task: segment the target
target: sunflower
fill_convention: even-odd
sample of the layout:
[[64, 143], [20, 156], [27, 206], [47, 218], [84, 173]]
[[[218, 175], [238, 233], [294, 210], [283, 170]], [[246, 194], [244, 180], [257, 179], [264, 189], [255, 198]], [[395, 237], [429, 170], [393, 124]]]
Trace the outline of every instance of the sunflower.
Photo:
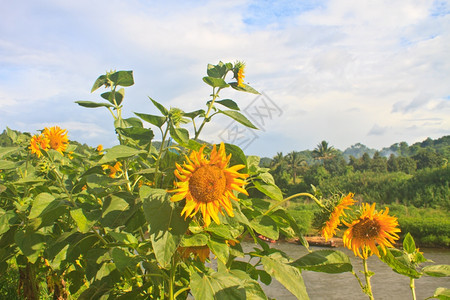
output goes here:
[[100, 144], [99, 144], [96, 149], [96, 151], [97, 151], [99, 155], [103, 155], [103, 146]]
[[344, 216], [345, 217], [346, 215], [344, 211], [354, 204], [356, 202], [353, 198], [354, 194], [350, 193], [346, 196], [341, 198], [339, 202], [335, 206], [328, 219], [325, 223], [320, 231], [322, 236], [327, 240], [331, 238], [336, 234], [336, 229], [341, 223], [340, 217]]
[[181, 213], [185, 214], [185, 218], [194, 216], [200, 210], [202, 214], [205, 225], [209, 226], [212, 217], [216, 224], [220, 224], [218, 213], [224, 214], [222, 208], [227, 212], [229, 216], [233, 217], [234, 215], [230, 199], [239, 200], [232, 191], [236, 191], [248, 195], [247, 191], [243, 187], [248, 174], [242, 174], [237, 172], [245, 167], [244, 165], [237, 165], [227, 168], [231, 155], [226, 156], [224, 143], [221, 143], [218, 152], [214, 144], [208, 161], [203, 152], [205, 146], [202, 146], [199, 151], [192, 151], [189, 157], [186, 156], [186, 161], [183, 166], [176, 164], [175, 176], [180, 180], [173, 183], [177, 187], [169, 192], [176, 192], [170, 199], [174, 202], [186, 199], [186, 203]]
[[65, 151], [68, 145], [68, 141], [67, 130], [63, 129], [62, 130], [59, 126], [55, 126], [50, 128], [45, 128], [43, 133], [49, 140], [49, 148], [53, 149], [63, 154], [63, 151]]
[[46, 150], [49, 148], [49, 140], [45, 135], [41, 134], [39, 135], [34, 135], [31, 139], [29, 149], [30, 149], [32, 153], [36, 154], [39, 157], [43, 156], [42, 155], [41, 149]]
[[243, 81], [245, 77], [244, 73], [245, 63], [243, 62], [237, 62], [235, 65], [234, 78], [238, 79], [237, 80], [237, 86], [242, 87], [244, 87], [244, 83]]
[[103, 170], [109, 170], [109, 172], [108, 176], [111, 178], [115, 178], [117, 172], [122, 172], [121, 166], [123, 165], [119, 162], [116, 162], [114, 166], [106, 165], [102, 165]]
[[[399, 237], [397, 233], [401, 231], [398, 227], [397, 217], [389, 216], [389, 209], [387, 206], [384, 212], [375, 210], [375, 202], [371, 206], [367, 203], [363, 203], [362, 208], [361, 215], [358, 219], [354, 220], [351, 224], [344, 222], [348, 229], [344, 232], [343, 239], [344, 246], [352, 250], [356, 256], [366, 259], [373, 254], [380, 256], [379, 251], [375, 244], [379, 245], [385, 254], [386, 252], [385, 247], [393, 247], [392, 243], [394, 243]], [[359, 251], [361, 247], [362, 253]]]

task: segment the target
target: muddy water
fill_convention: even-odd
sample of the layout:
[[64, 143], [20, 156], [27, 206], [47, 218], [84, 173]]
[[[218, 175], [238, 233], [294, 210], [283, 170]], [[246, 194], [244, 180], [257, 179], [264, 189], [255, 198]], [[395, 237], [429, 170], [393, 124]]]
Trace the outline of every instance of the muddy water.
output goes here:
[[[362, 292], [356, 279], [351, 273], [331, 274], [303, 271], [302, 273], [310, 299], [326, 300], [333, 299], [353, 300], [368, 299]], [[412, 299], [411, 292], [409, 286], [409, 278], [398, 274], [393, 271], [376, 257], [372, 256], [368, 261], [369, 270], [376, 273], [371, 279], [372, 287], [375, 299], [397, 300], [408, 299]], [[419, 279], [415, 279], [417, 299], [424, 299], [432, 295], [437, 287], [443, 287], [450, 288], [450, 278], [439, 278], [424, 276]], [[284, 300], [297, 299], [291, 293], [275, 280], [268, 286], [261, 284], [268, 297], [274, 298], [280, 300]], [[434, 261], [435, 264], [450, 264], [450, 249], [421, 249], [424, 253], [425, 257]], [[296, 259], [308, 253], [305, 248], [299, 245], [293, 244], [281, 243], [279, 244], [270, 244], [270, 246], [282, 250], [292, 258]], [[351, 260], [356, 273], [361, 275], [361, 280], [364, 281], [364, 276], [357, 271], [362, 270], [362, 263], [361, 259], [355, 257], [353, 253], [345, 248], [334, 248], [344, 252], [349, 256]], [[251, 250], [255, 245], [247, 242], [243, 244], [244, 250]], [[311, 247], [312, 250], [323, 249], [331, 249], [329, 248]]]

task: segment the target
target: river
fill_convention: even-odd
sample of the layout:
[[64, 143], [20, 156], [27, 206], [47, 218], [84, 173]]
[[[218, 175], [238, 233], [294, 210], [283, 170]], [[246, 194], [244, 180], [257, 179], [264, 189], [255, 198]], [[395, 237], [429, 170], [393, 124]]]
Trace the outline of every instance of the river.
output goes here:
[[[302, 273], [310, 299], [327, 300], [351, 300], [368, 299], [368, 297], [362, 292], [356, 279], [351, 273], [331, 274], [307, 271], [303, 271]], [[369, 271], [370, 270], [376, 273], [371, 279], [372, 288], [375, 299], [397, 300], [408, 299], [412, 299], [408, 277], [395, 273], [375, 256], [371, 256], [368, 260]], [[450, 280], [448, 277], [440, 278], [425, 276], [415, 280], [417, 299], [424, 299], [433, 295], [434, 291], [439, 287], [450, 288]], [[296, 299], [296, 297], [275, 280], [268, 286], [261, 284], [268, 297], [280, 300], [285, 300]], [[427, 259], [433, 260], [435, 264], [450, 264], [450, 249], [421, 249]], [[296, 259], [308, 253], [302, 245], [285, 243], [270, 244], [270, 246], [284, 251], [290, 258]], [[361, 280], [364, 282], [364, 276], [358, 271], [362, 270], [362, 260], [354, 256], [353, 252], [345, 248], [333, 248], [344, 252], [349, 256], [356, 273], [360, 275]], [[252, 243], [248, 242], [243, 242], [243, 247], [246, 252], [256, 246]], [[311, 247], [311, 250], [326, 249], [331, 248]], [[428, 265], [425, 262], [422, 266]]]

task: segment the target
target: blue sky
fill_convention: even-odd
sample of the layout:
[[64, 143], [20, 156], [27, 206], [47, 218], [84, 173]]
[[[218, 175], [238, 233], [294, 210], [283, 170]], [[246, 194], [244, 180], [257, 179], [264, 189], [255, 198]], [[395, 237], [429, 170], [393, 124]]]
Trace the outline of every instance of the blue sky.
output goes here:
[[[224, 90], [220, 97], [234, 99], [251, 120], [259, 121], [261, 131], [242, 133], [244, 137], [233, 141], [245, 146], [246, 153], [272, 157], [277, 153], [313, 149], [322, 139], [342, 150], [358, 142], [377, 149], [402, 141], [410, 143], [450, 134], [450, 5], [447, 1], [343, 1], [163, 1], [84, 1], [33, 0], [3, 2], [0, 23], [0, 130], [8, 128], [35, 133], [46, 126], [58, 125], [68, 129], [70, 139], [94, 146], [101, 143], [108, 148], [116, 143], [111, 117], [105, 109], [87, 109], [74, 104], [76, 100], [99, 101], [99, 92], [91, 94], [90, 90], [96, 78], [110, 69], [134, 71], [136, 85], [126, 89], [124, 115], [131, 118], [134, 112], [157, 114], [148, 96], [170, 107], [178, 107], [186, 111], [203, 108], [211, 91], [202, 80], [208, 63], [242, 60], [246, 62], [246, 82], [263, 93], [263, 97]], [[201, 138], [210, 142], [231, 141], [233, 123], [221, 116], [207, 125]]]

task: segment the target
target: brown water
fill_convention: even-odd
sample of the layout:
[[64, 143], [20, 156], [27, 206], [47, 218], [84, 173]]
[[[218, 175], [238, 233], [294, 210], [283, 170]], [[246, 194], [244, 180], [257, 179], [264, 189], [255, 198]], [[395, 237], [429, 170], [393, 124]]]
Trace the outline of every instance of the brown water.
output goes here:
[[[359, 285], [354, 275], [348, 272], [339, 274], [330, 274], [307, 271], [303, 271], [302, 273], [310, 299], [327, 300], [338, 300], [345, 299], [356, 300], [368, 298], [361, 290]], [[408, 299], [412, 299], [411, 292], [409, 285], [409, 278], [394, 272], [374, 255], [368, 259], [369, 270], [376, 273], [371, 279], [372, 288], [375, 299], [397, 300]], [[424, 299], [433, 295], [436, 288], [441, 287], [450, 288], [450, 277], [438, 278], [426, 276], [420, 278], [415, 280], [417, 299]], [[268, 297], [280, 300], [286, 300], [295, 299], [297, 298], [275, 280], [268, 286], [261, 284]], [[424, 253], [425, 257], [434, 261], [434, 264], [450, 264], [450, 249], [421, 249]], [[294, 244], [282, 243], [277, 244], [271, 244], [269, 246], [282, 250], [291, 258], [296, 259], [308, 253], [307, 250], [302, 246]], [[360, 275], [361, 280], [364, 282], [364, 277], [359, 271], [363, 269], [361, 259], [354, 256], [353, 252], [345, 248], [333, 248], [344, 252], [349, 256], [356, 273]], [[256, 246], [252, 243], [244, 242], [243, 247], [246, 252]], [[311, 250], [326, 249], [331, 248], [311, 247]]]

